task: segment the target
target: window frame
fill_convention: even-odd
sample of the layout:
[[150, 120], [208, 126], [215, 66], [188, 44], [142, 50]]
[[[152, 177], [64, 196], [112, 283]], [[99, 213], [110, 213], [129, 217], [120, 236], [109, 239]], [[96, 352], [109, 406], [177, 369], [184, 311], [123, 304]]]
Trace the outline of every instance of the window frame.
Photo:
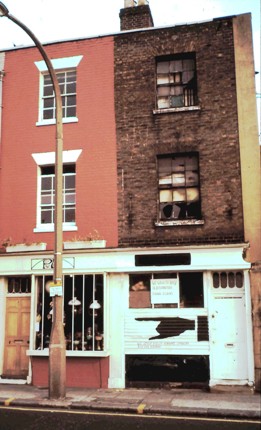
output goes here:
[[[201, 196], [200, 177], [199, 152], [188, 152], [186, 153], [182, 153], [160, 154], [157, 157], [157, 195], [158, 217], [156, 225], [160, 226], [167, 225], [178, 225], [189, 224], [193, 225], [198, 224], [204, 224], [204, 221], [202, 219], [202, 211], [201, 207], [202, 205]], [[173, 182], [170, 184], [160, 184], [159, 159], [169, 159], [172, 165], [172, 160], [176, 158], [180, 158], [186, 160], [187, 157], [195, 158], [197, 162], [197, 167], [196, 172], [198, 179], [197, 185], [190, 186], [189, 184], [186, 184], [186, 174], [189, 170], [184, 167], [184, 171], [183, 174], [185, 183], [184, 185], [174, 186]], [[174, 217], [174, 201], [178, 202], [182, 207], [180, 210], [186, 211], [187, 215], [187, 208], [190, 201], [187, 196], [187, 189], [197, 189], [198, 195], [198, 206], [199, 216], [195, 215], [183, 217]], [[163, 207], [164, 203], [160, 198], [161, 191], [171, 192], [174, 200], [174, 192], [180, 189], [184, 190], [186, 197], [184, 201], [184, 205], [182, 205], [182, 201], [172, 200], [172, 216], [167, 217], [163, 217], [161, 213], [161, 207]], [[172, 167], [171, 174], [171, 178], [175, 173]], [[170, 204], [168, 200], [165, 204]]]
[[[51, 165], [47, 166], [40, 166], [40, 184], [38, 192], [39, 192], [39, 225], [43, 226], [47, 226], [48, 230], [54, 223], [55, 199], [55, 165]], [[65, 171], [67, 166], [71, 166], [74, 168], [74, 172], [69, 172], [63, 171], [63, 199], [62, 203], [63, 219], [63, 225], [70, 226], [76, 226], [76, 163], [65, 164], [64, 162], [63, 167]], [[74, 192], [75, 198], [74, 204], [65, 202], [65, 197], [69, 189], [70, 192], [71, 188], [65, 188], [66, 180], [67, 177], [72, 177], [73, 175], [75, 179], [74, 182]], [[51, 186], [48, 193], [44, 193], [42, 186], [42, 182], [44, 178], [50, 178]], [[74, 221], [64, 221], [66, 213], [73, 205], [74, 207]], [[44, 211], [45, 213], [48, 209], [51, 213], [51, 218], [54, 222], [46, 223], [42, 223], [42, 216]], [[51, 197], [51, 203], [47, 204], [43, 203], [42, 202], [43, 197], [50, 195]], [[43, 169], [49, 169], [53, 170], [53, 173], [43, 174]], [[48, 189], [44, 190], [48, 192]]]
[[[51, 125], [56, 123], [56, 118], [44, 119], [43, 116], [43, 111], [44, 104], [43, 100], [44, 94], [44, 76], [49, 74], [45, 61], [39, 61], [34, 63], [38, 69], [40, 73], [39, 80], [39, 93], [38, 116], [38, 120], [36, 123], [37, 126], [47, 125]], [[78, 56], [61, 58], [51, 60], [54, 69], [56, 73], [60, 73], [74, 71], [76, 72], [76, 90], [75, 97], [77, 97], [77, 68], [79, 64], [83, 57], [82, 55]], [[67, 123], [78, 122], [77, 111], [77, 100], [76, 103], [76, 112], [75, 116], [71, 116], [65, 117], [63, 115], [63, 123]]]
[[[188, 111], [199, 110], [200, 108], [198, 104], [198, 92], [197, 77], [196, 52], [187, 52], [164, 56], [160, 56], [156, 57], [155, 66], [155, 103], [156, 109], [153, 110], [153, 113], [163, 113], [184, 111]], [[158, 69], [158, 65], [164, 62], [184, 61], [188, 60], [195, 62], [194, 63], [194, 73], [192, 79], [185, 83], [182, 79], [179, 82], [175, 82], [174, 76], [173, 77], [173, 82], [167, 82], [159, 84], [158, 81], [159, 76]], [[158, 93], [160, 88], [169, 88], [170, 93], [172, 88], [175, 93], [175, 88], [182, 87], [183, 89], [182, 95], [183, 99], [183, 104], [179, 106], [172, 106], [170, 99], [172, 94], [169, 94], [169, 105], [165, 107], [159, 105], [159, 97], [160, 97]], [[192, 98], [195, 102], [186, 104], [184, 100], [184, 90], [188, 89], [189, 83], [194, 80], [193, 87], [189, 89], [192, 90]], [[182, 69], [179, 73], [182, 77], [182, 73], [186, 72], [183, 65]], [[170, 71], [167, 76], [171, 76]], [[173, 71], [173, 76], [175, 73]], [[164, 96], [167, 97], [167, 94]]]
[[[54, 223], [50, 224], [41, 224], [41, 214], [40, 210], [41, 198], [41, 168], [45, 166], [55, 165], [55, 152], [47, 152], [45, 153], [37, 153], [31, 154], [37, 166], [37, 180], [36, 203], [36, 226], [33, 231], [37, 233], [38, 232], [54, 232]], [[62, 157], [63, 159], [63, 164], [75, 164], [75, 171], [77, 171], [77, 161], [82, 152], [82, 149], [71, 150], [63, 151]], [[77, 224], [76, 226], [76, 219], [74, 223], [63, 223], [63, 231], [77, 231], [78, 229]], [[76, 193], [77, 195], [77, 188]]]
[[[145, 310], [160, 309], [165, 311], [172, 309], [176, 310], [185, 309], [185, 311], [199, 309], [205, 309], [207, 305], [207, 293], [205, 289], [204, 276], [204, 271], [170, 271], [168, 272], [151, 272], [129, 273], [129, 286], [128, 309], [134, 311], [147, 309]], [[169, 287], [164, 287], [164, 282], [172, 279], [176, 280], [176, 287], [172, 287], [176, 289], [175, 301], [168, 300], [168, 295], [170, 292], [170, 288], [167, 292], [166, 301], [162, 298], [162, 302], [152, 300], [151, 280], [163, 280], [163, 290]], [[194, 299], [194, 303], [196, 303], [195, 296], [193, 298], [193, 293], [200, 293], [200, 295], [197, 299], [198, 303], [195, 307], [188, 301]], [[189, 282], [192, 284], [196, 282], [197, 286], [194, 291], [193, 286], [185, 284], [184, 277], [191, 278]], [[134, 280], [137, 284], [132, 284]]]
[[[72, 338], [68, 337], [70, 330], [69, 324], [69, 331], [65, 329], [66, 340], [67, 338], [66, 356], [108, 356], [109, 342], [109, 337], [107, 305], [107, 275], [103, 272], [95, 272], [93, 273], [77, 273], [73, 274], [65, 273], [63, 284], [65, 289], [66, 284], [66, 280], [72, 279], [71, 286], [73, 291], [64, 291], [63, 298], [63, 315], [66, 315], [65, 324], [66, 328], [66, 319], [69, 318], [67, 325], [71, 319], [71, 327]], [[85, 278], [93, 276], [93, 281], [91, 294], [92, 300], [96, 297], [95, 295], [96, 277], [102, 277], [103, 282], [102, 289], [102, 299], [100, 313], [102, 319], [103, 339], [94, 339], [94, 335], [91, 343], [92, 349], [88, 348], [87, 344], [75, 345], [73, 341], [76, 337], [75, 316], [74, 312], [78, 307], [72, 303], [69, 307], [68, 298], [76, 298], [75, 290], [76, 278], [83, 277], [83, 286], [85, 286]], [[50, 312], [52, 308], [51, 304], [52, 300], [48, 293], [48, 282], [52, 280], [52, 275], [46, 274], [38, 274], [35, 279], [35, 300], [34, 313], [35, 329], [29, 353], [29, 355], [41, 356], [49, 354], [49, 349], [46, 343], [46, 333], [50, 328], [51, 319], [52, 319]], [[81, 335], [81, 342], [86, 341], [88, 320], [92, 319], [92, 334], [94, 334], [97, 326], [96, 314], [88, 308], [84, 310], [84, 297], [81, 297], [81, 305], [83, 314], [78, 314], [79, 318], [82, 322], [84, 330]], [[39, 298], [43, 299], [40, 308]], [[86, 315], [90, 312], [93, 315]], [[98, 348], [98, 343], [101, 347], [101, 349]], [[71, 318], [71, 311], [73, 313]]]

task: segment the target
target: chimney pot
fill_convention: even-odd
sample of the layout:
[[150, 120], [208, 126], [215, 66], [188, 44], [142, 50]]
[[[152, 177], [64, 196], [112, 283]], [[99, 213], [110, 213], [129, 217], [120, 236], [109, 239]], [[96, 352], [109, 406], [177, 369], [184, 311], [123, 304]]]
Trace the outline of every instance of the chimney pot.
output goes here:
[[124, 8], [133, 7], [135, 6], [135, 0], [124, 0]]

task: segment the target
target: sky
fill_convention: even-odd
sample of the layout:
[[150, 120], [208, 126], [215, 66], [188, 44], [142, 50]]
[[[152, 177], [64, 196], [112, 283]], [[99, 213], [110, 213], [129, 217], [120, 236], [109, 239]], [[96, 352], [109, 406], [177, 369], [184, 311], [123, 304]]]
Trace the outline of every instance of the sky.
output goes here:
[[[3, 3], [8, 7], [9, 12], [25, 24], [36, 36], [43, 43], [54, 41], [81, 38], [120, 32], [119, 10], [124, 7], [124, 0], [4, 0]], [[260, 116], [260, 81], [260, 30], [261, 0], [149, 0], [155, 27], [174, 25], [182, 23], [189, 23], [210, 20], [214, 18], [251, 12], [252, 20], [255, 66], [255, 70], [259, 73], [256, 77], [256, 87], [258, 99], [258, 107]], [[23, 30], [6, 18], [0, 18], [0, 49], [4, 49], [22, 45], [31, 45], [32, 42]]]

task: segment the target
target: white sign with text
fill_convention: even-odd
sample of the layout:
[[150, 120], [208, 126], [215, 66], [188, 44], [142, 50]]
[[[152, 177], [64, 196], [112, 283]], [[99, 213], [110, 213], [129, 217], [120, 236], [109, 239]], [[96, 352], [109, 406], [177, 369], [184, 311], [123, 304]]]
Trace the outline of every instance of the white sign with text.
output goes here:
[[151, 303], [154, 304], [178, 303], [179, 303], [179, 287], [178, 280], [177, 278], [171, 279], [152, 279], [151, 282]]

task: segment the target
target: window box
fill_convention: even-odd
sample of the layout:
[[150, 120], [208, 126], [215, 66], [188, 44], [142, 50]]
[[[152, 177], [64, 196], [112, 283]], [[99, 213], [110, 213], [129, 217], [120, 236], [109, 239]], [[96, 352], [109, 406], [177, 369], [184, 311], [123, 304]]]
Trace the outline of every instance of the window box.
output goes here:
[[105, 248], [106, 246], [106, 240], [88, 240], [86, 241], [71, 241], [65, 242], [63, 243], [64, 247], [64, 249], [79, 249], [98, 248]]
[[18, 252], [37, 251], [41, 251], [46, 250], [47, 244], [45, 243], [37, 243], [27, 244], [19, 243], [21, 244], [10, 245], [6, 247], [6, 252]]

